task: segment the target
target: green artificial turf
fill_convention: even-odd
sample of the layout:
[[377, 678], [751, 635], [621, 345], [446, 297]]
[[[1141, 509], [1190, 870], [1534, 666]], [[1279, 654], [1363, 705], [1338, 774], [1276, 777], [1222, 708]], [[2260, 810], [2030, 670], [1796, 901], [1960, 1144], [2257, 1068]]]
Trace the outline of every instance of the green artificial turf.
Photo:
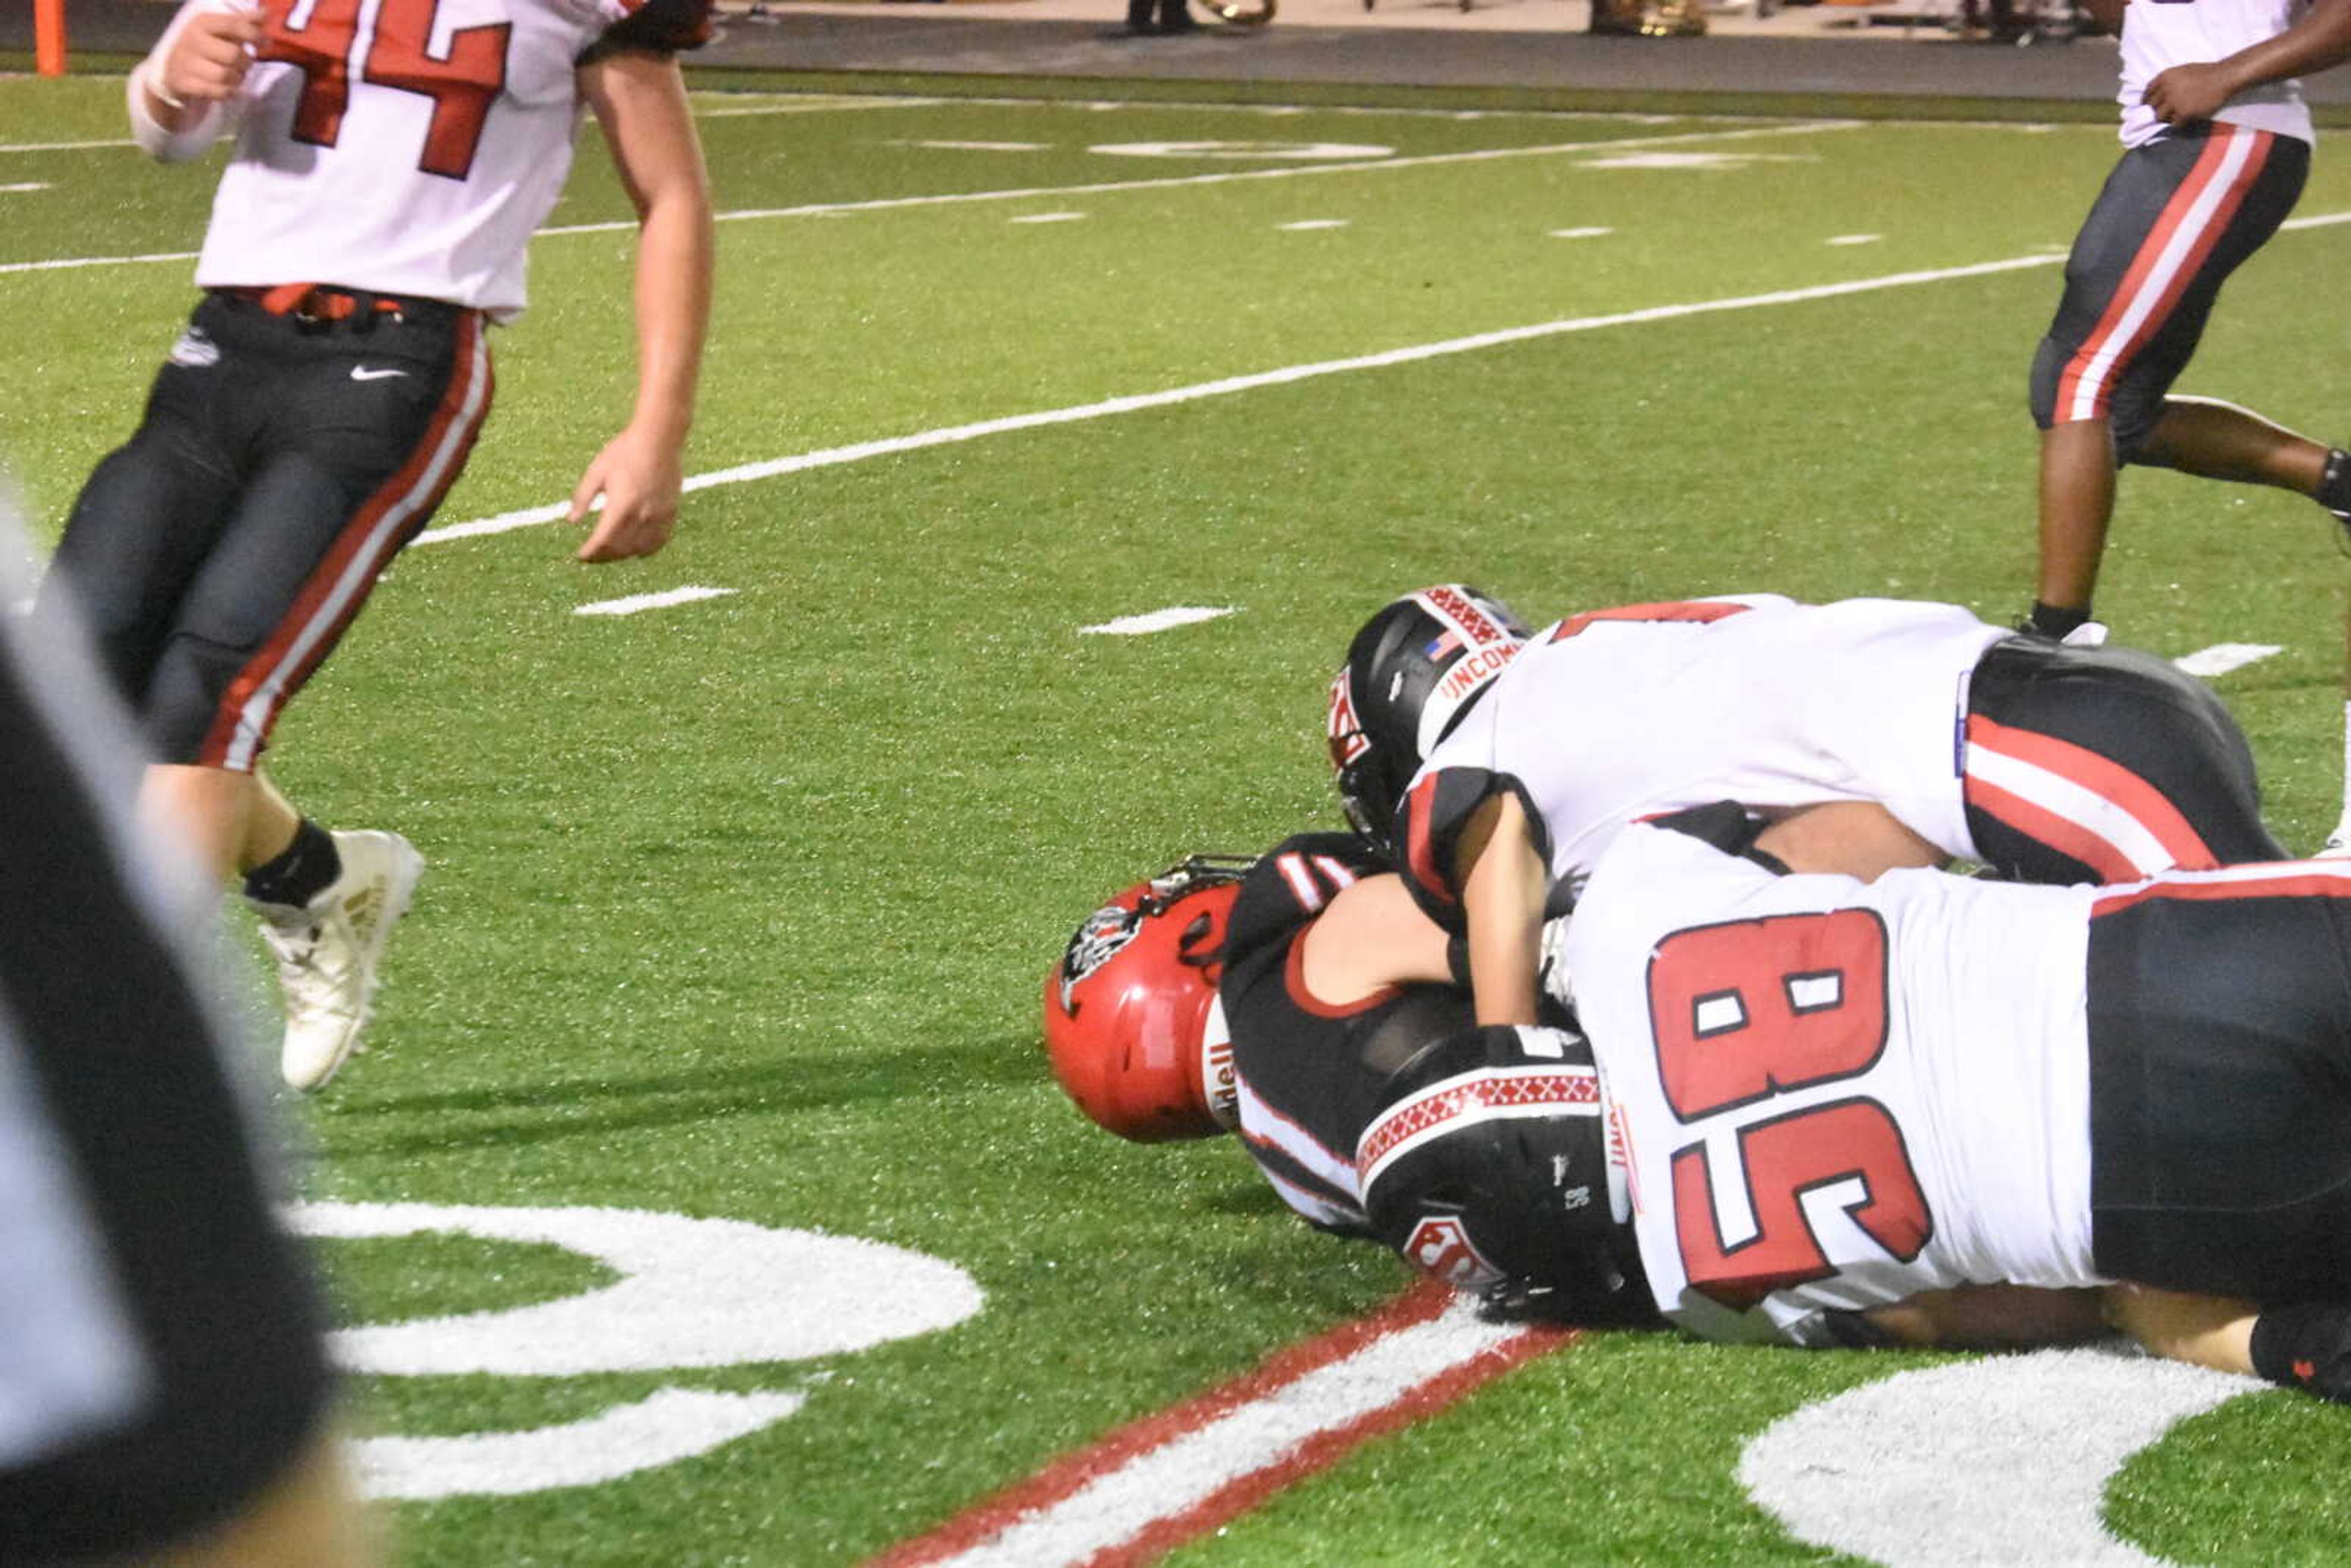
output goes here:
[[[579, 1422], [664, 1387], [805, 1395], [800, 1412], [705, 1456], [590, 1488], [395, 1507], [405, 1563], [842, 1564], [925, 1530], [1053, 1458], [1389, 1299], [1402, 1266], [1298, 1226], [1230, 1146], [1128, 1147], [1091, 1131], [1051, 1087], [1037, 1048], [1038, 986], [1072, 926], [1109, 893], [1197, 849], [1249, 851], [1334, 817], [1320, 742], [1324, 683], [1353, 625], [1392, 593], [1439, 578], [1476, 580], [1540, 621], [1584, 606], [1737, 591], [1945, 598], [2007, 621], [2030, 597], [2034, 446], [2023, 382], [2071, 233], [2113, 157], [2111, 128], [1357, 112], [1344, 108], [706, 95], [703, 126], [721, 209], [722, 274], [693, 473], [1556, 323], [1574, 330], [856, 460], [696, 492], [673, 547], [653, 561], [581, 568], [560, 525], [417, 547], [279, 728], [272, 766], [294, 797], [329, 825], [398, 827], [433, 864], [392, 956], [372, 1049], [295, 1119], [304, 1196], [331, 1201], [630, 1207], [872, 1239], [954, 1262], [987, 1293], [977, 1315], [935, 1333], [804, 1362], [538, 1377], [369, 1377], [353, 1389], [365, 1427], [444, 1437]], [[1746, 1500], [1732, 1473], [1742, 1441], [1792, 1409], [1926, 1358], [1777, 1354], [1600, 1334], [1361, 1453], [1179, 1554], [1196, 1564], [1826, 1562]], [[185, 311], [210, 182], [114, 148], [8, 154], [0, 265], [166, 256], [0, 273], [0, 447], [46, 546], [89, 466], [126, 433]], [[2279, 832], [2308, 848], [2334, 820], [2340, 763], [2340, 561], [2325, 518], [2302, 500], [2131, 473], [2098, 605], [2121, 637], [2173, 655], [2227, 641], [2285, 650], [2220, 682], [2254, 738]], [[499, 403], [443, 524], [559, 501], [630, 406], [629, 235], [581, 232], [536, 243], [531, 312], [497, 339]], [[2188, 1422], [2116, 1481], [2113, 1527], [2176, 1561], [2320, 1561], [2345, 1521], [2292, 1487], [2343, 1463], [2337, 1413], [2273, 1396]], [[2185, 391], [2231, 397], [2324, 436], [2346, 434], [2342, 229], [2283, 235], [2231, 286]], [[496, 1311], [595, 1287], [601, 1267], [565, 1250], [438, 1235], [329, 1247], [338, 1312], [368, 1322]], [[0, 142], [118, 138], [119, 83], [0, 81]], [[1095, 151], [1146, 142], [1351, 143], [1395, 166], [1262, 177], [1279, 160]], [[622, 222], [628, 209], [590, 131], [558, 225]], [[1082, 635], [1087, 625], [1176, 604], [1236, 613], [1152, 637]], [[729, 595], [624, 619], [573, 616], [588, 602], [691, 584]], [[1798, 299], [1783, 294], [2039, 256], [2020, 268]], [[2301, 212], [2351, 211], [2351, 174], [2322, 159]], [[2271, 1534], [2244, 1534], [2245, 1498], [2270, 1499]]]

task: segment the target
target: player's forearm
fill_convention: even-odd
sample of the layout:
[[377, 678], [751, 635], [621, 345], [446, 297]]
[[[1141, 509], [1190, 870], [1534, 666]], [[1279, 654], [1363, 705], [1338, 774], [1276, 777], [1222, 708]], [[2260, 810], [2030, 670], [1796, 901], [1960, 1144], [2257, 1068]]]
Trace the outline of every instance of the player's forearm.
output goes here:
[[1548, 868], [1539, 852], [1520, 805], [1514, 796], [1503, 795], [1481, 808], [1464, 834], [1458, 855], [1465, 868], [1461, 882], [1476, 1019], [1481, 1025], [1535, 1023], [1543, 904], [1548, 890]]
[[2351, 58], [2351, 0], [2317, 0], [2299, 21], [2283, 33], [2216, 62], [2231, 96], [2250, 88], [2322, 71]]
[[631, 422], [674, 446], [682, 446], [691, 425], [709, 316], [715, 252], [714, 225], [706, 193], [697, 189], [667, 193], [648, 204], [641, 232], [635, 286], [639, 366], [637, 396]]
[[2108, 1287], [2104, 1293], [2104, 1312], [2108, 1322], [2158, 1356], [2226, 1372], [2252, 1375], [2251, 1338], [2257, 1312], [2253, 1302], [2235, 1299], [2159, 1290], [2124, 1282]]

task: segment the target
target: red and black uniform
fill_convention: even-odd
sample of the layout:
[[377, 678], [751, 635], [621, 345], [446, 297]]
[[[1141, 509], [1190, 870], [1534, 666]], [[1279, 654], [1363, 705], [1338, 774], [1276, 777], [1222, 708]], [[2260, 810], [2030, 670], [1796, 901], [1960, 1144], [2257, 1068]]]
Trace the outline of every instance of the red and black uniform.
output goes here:
[[2305, 183], [2312, 151], [2309, 141], [2291, 134], [2218, 122], [2178, 129], [2125, 152], [2083, 224], [2067, 261], [2060, 305], [2034, 360], [2031, 376], [2031, 408], [2038, 426], [2111, 418], [2116, 454], [2121, 462], [2146, 461], [2143, 445], [2163, 411], [2168, 392], [2191, 359], [2223, 282], [2290, 216]]
[[1875, 801], [1948, 856], [1982, 862], [2011, 880], [2061, 883], [2125, 882], [2165, 871], [2283, 857], [2262, 821], [2252, 758], [2240, 728], [2209, 686], [2135, 650], [2068, 647], [2000, 632], [1957, 606], [1873, 599], [1810, 606], [1773, 595], [1631, 606], [1573, 616], [1535, 635], [1431, 753], [1405, 791], [1392, 839], [1414, 896], [1442, 925], [1461, 928], [1457, 841], [1478, 807], [1504, 790], [1519, 797], [1552, 876], [1556, 915], [1577, 894], [1607, 845], [1631, 823], [1729, 798], [1771, 811], [1834, 801]]
[[1301, 937], [1320, 912], [1350, 883], [1387, 869], [1368, 844], [1353, 834], [1318, 833], [1295, 836], [1259, 859], [1244, 882], [1228, 922], [1220, 997], [1229, 1030], [1239, 1094], [1240, 1138], [1268, 1180], [1294, 1209], [1320, 1227], [1356, 1234], [1368, 1229], [1354, 1164], [1360, 1135], [1386, 1104], [1389, 1081], [1411, 1058], [1437, 1040], [1471, 1026], [1475, 1017], [1467, 997], [1447, 987], [1409, 986], [1381, 993], [1348, 1008], [1332, 1008], [1311, 998], [1301, 980]]
[[[246, 771], [255, 766], [282, 707], [331, 652], [394, 554], [423, 528], [464, 466], [493, 399], [486, 328], [522, 311], [528, 241], [560, 193], [581, 112], [579, 69], [616, 48], [666, 53], [706, 39], [712, 0], [264, 0], [266, 37], [235, 99], [183, 133], [141, 141], [165, 159], [191, 157], [232, 129], [236, 147], [222, 176], [195, 280], [207, 292], [156, 381], [141, 426], [92, 474], [68, 522], [51, 580], [71, 590], [158, 759]], [[174, 29], [212, 0], [190, 0]]]

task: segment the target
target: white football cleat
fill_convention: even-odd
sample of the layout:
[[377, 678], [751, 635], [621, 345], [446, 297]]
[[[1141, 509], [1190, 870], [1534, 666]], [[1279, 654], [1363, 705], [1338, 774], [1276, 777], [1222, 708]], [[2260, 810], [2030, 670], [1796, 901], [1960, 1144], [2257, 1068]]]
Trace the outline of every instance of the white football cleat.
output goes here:
[[2109, 638], [2109, 629], [2105, 623], [2088, 620], [2074, 629], [2059, 641], [2063, 646], [2093, 648], [2104, 646]]
[[285, 1003], [286, 1025], [281, 1051], [281, 1076], [289, 1086], [307, 1092], [322, 1087], [358, 1048], [378, 981], [378, 966], [392, 928], [405, 912], [426, 863], [407, 839], [392, 832], [360, 831], [332, 833], [342, 868], [336, 881], [302, 907], [253, 902], [266, 941], [274, 952]]
[[2351, 816], [2346, 816], [2346, 820], [2332, 831], [2320, 848], [2309, 858], [2317, 859], [2341, 859], [2351, 858]]

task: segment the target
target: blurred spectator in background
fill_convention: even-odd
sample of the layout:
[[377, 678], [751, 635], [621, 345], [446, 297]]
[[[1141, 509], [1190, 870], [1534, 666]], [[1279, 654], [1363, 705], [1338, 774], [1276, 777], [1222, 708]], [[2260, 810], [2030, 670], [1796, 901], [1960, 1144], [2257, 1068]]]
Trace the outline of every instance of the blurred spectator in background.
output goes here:
[[1708, 30], [1701, 0], [1592, 0], [1588, 32], [1598, 35], [1665, 37], [1701, 36]]
[[[125, 719], [73, 634], [0, 608], [0, 746], [12, 777], [0, 823], [0, 1563], [151, 1563], [190, 1568], [343, 1568], [376, 1561], [332, 1426], [320, 1303], [295, 1244], [273, 1216], [224, 1030], [194, 973], [195, 933], [211, 931], [213, 900], [193, 864], [141, 842], [132, 812], [140, 769]], [[16, 605], [22, 590], [14, 528], [0, 518], [0, 605]]]
[[1184, 34], [1198, 30], [1199, 25], [1189, 13], [1186, 0], [1129, 0], [1125, 33], [1130, 36], [1143, 37]]
[[[2041, 431], [2038, 596], [2022, 629], [2059, 638], [2096, 638], [2091, 601], [2123, 464], [2168, 467], [2199, 476], [2278, 486], [2311, 497], [2351, 528], [2351, 456], [2219, 400], [2174, 396], [2169, 390], [2192, 356], [2222, 282], [2277, 231], [2302, 193], [2314, 134], [2294, 77], [2351, 57], [2351, 0], [2318, 0], [2296, 21], [2300, 0], [2200, 0], [2193, 5], [2147, 0], [2087, 0], [2100, 25], [2121, 35], [2123, 154], [2081, 228], [2068, 260], [2063, 298], [2032, 368], [2032, 409]], [[2345, 813], [2321, 853], [2351, 854], [2351, 696], [2346, 696]]]

